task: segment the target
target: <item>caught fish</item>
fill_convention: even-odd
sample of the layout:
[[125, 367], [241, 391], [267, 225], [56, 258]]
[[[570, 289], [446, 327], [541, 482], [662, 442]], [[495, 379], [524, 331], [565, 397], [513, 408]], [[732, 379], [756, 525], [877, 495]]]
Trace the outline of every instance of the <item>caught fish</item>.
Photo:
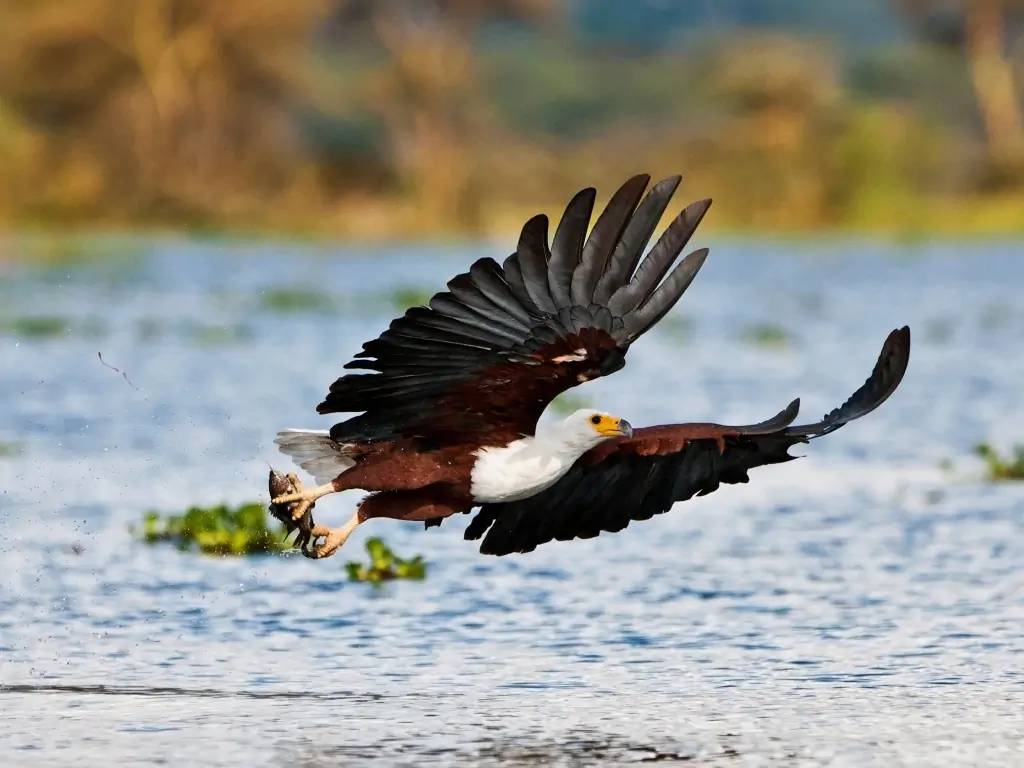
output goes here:
[[[312, 517], [313, 503], [308, 507], [301, 517], [296, 520], [293, 516], [293, 510], [301, 502], [290, 502], [279, 504], [269, 504], [270, 514], [286, 527], [286, 537], [296, 530], [300, 531], [295, 538], [295, 545], [300, 547], [305, 554], [312, 535], [312, 531], [315, 524]], [[271, 468], [269, 473], [268, 486], [269, 494], [271, 499], [287, 494], [294, 493], [299, 490], [297, 477], [293, 474], [287, 474], [281, 473]]]

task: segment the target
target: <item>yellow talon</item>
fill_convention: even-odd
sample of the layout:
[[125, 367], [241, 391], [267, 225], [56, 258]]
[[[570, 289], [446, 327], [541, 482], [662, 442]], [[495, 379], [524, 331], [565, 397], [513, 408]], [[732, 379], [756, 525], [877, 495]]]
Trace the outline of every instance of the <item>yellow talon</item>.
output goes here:
[[304, 488], [295, 480], [296, 491], [272, 498], [271, 504], [276, 505], [292, 504], [297, 503], [297, 505], [291, 512], [293, 519], [300, 519], [303, 515], [318, 499], [335, 491], [334, 486], [330, 483], [310, 488]]

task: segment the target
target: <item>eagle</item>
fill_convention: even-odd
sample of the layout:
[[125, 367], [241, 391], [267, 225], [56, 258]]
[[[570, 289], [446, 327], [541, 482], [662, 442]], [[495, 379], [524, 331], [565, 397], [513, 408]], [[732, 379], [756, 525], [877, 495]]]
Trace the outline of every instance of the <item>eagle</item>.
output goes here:
[[[550, 402], [566, 390], [623, 368], [629, 348], [676, 304], [707, 260], [707, 247], [680, 257], [711, 204], [710, 198], [687, 205], [671, 222], [649, 250], [645, 251], [681, 179], [674, 175], [648, 188], [649, 175], [636, 175], [619, 187], [590, 228], [596, 192], [588, 187], [571, 198], [549, 243], [547, 216], [537, 214], [523, 225], [515, 252], [501, 263], [482, 257], [422, 306], [411, 307], [344, 366], [357, 371], [338, 378], [316, 410], [321, 414], [350, 414], [328, 431], [288, 429], [275, 437], [279, 448], [316, 479], [316, 487], [306, 487], [292, 474], [285, 483], [271, 481], [271, 512], [297, 533], [296, 541], [307, 556], [320, 559], [334, 554], [361, 523], [374, 518], [420, 521], [430, 528], [453, 514], [477, 511], [463, 534], [486, 554], [527, 553], [547, 541], [594, 537], [668, 511], [677, 502], [713, 492], [723, 483], [746, 483], [751, 468], [791, 461], [790, 448], [833, 432], [879, 407], [899, 385], [909, 362], [910, 334], [908, 326], [891, 331], [868, 379], [847, 401], [817, 421], [796, 425], [799, 399], [761, 423], [737, 426], [708, 423], [684, 423], [634, 428], [625, 418], [598, 410], [581, 409], [559, 422], [538, 421]], [[337, 528], [314, 523], [311, 512], [318, 498], [350, 489], [368, 491], [349, 520]]]

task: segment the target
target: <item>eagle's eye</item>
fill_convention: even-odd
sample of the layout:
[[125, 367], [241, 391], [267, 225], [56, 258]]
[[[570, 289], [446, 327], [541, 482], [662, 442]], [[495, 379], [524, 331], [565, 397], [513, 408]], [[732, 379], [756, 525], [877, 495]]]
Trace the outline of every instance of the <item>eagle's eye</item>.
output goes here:
[[592, 416], [590, 420], [592, 424], [597, 425], [601, 424], [601, 416], [595, 414], [595, 415]]

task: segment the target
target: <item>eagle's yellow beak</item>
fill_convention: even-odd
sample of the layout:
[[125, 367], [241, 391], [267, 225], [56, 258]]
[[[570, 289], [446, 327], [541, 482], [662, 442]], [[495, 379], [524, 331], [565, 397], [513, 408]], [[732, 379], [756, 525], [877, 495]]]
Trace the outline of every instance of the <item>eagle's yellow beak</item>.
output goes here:
[[628, 421], [617, 417], [605, 415], [598, 416], [600, 417], [595, 416], [594, 428], [600, 435], [607, 437], [631, 437], [634, 431]]

